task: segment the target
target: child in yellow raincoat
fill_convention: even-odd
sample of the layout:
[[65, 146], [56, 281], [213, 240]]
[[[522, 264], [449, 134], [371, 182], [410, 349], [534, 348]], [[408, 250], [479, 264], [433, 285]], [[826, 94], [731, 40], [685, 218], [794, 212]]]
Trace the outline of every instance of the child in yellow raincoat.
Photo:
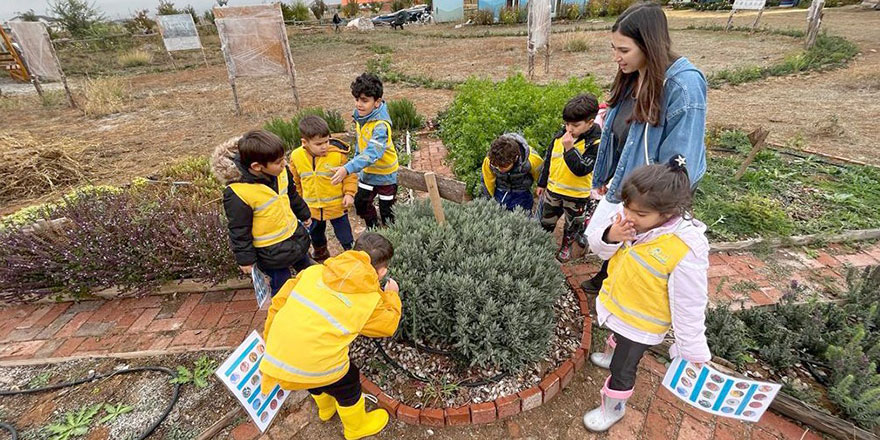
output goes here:
[[349, 346], [359, 334], [369, 337], [389, 337], [397, 330], [402, 308], [397, 283], [390, 277], [383, 291], [378, 281], [387, 274], [389, 263], [393, 255], [393, 245], [378, 233], [366, 232], [358, 239], [353, 249], [329, 259], [322, 265], [311, 266], [286, 283], [273, 299], [265, 325], [266, 352], [260, 365], [263, 392], [269, 391], [277, 384], [287, 390], [307, 390], [318, 406], [320, 420], [329, 421], [337, 411], [343, 424], [345, 439], [351, 440], [373, 435], [381, 431], [390, 419], [388, 413], [382, 409], [366, 412], [357, 368], [349, 359]]

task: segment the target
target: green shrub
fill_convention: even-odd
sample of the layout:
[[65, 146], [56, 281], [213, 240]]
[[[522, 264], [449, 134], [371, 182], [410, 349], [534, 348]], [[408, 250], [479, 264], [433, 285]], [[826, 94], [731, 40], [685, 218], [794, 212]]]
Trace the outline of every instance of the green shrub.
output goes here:
[[424, 126], [424, 116], [418, 113], [413, 102], [403, 97], [402, 99], [389, 101], [387, 105], [392, 122], [393, 128], [398, 134], [408, 130], [412, 131], [420, 129]]
[[382, 232], [396, 247], [391, 273], [400, 285], [404, 305], [399, 336], [453, 352], [453, 358], [464, 365], [515, 371], [545, 356], [555, 327], [553, 305], [564, 289], [564, 279], [553, 257], [555, 248], [550, 236], [521, 212], [509, 212], [489, 200], [479, 200], [466, 204], [443, 203], [447, 225], [437, 226], [430, 206], [425, 200], [397, 207], [395, 224]]
[[557, 14], [557, 18], [562, 18], [573, 21], [579, 19], [581, 15], [580, 7], [576, 4], [563, 4]]
[[297, 21], [301, 22], [308, 21], [311, 14], [309, 7], [301, 0], [297, 0], [289, 4], [282, 2], [280, 4], [281, 6], [283, 19], [287, 22], [292, 21]]
[[562, 123], [561, 115], [562, 109], [568, 100], [580, 93], [590, 93], [601, 97], [601, 90], [592, 78], [578, 79], [572, 78], [567, 83], [552, 82], [546, 86], [530, 83], [521, 73], [497, 83], [484, 79], [470, 79], [458, 87], [458, 92], [449, 108], [440, 119], [440, 136], [448, 151], [455, 175], [467, 183], [470, 191], [474, 190], [479, 179], [479, 170], [489, 145], [498, 135], [513, 131], [523, 133], [530, 145], [542, 152]]
[[359, 11], [359, 6], [356, 0], [347, 0], [344, 5], [341, 9], [342, 15], [348, 18], [352, 18], [358, 15]]
[[[840, 67], [846, 65], [859, 51], [858, 47], [842, 37], [832, 36], [823, 33], [817, 36], [816, 44], [810, 49], [797, 54], [787, 56], [783, 61], [766, 67], [754, 66], [748, 66], [731, 69], [724, 69], [708, 76], [707, 81], [711, 87], [719, 87], [724, 84], [736, 85], [757, 80], [770, 76], [780, 76], [809, 71]], [[786, 33], [784, 30], [777, 33]], [[798, 31], [792, 34], [800, 34]]]
[[293, 116], [289, 121], [282, 118], [274, 118], [264, 124], [263, 128], [279, 136], [285, 144], [286, 149], [295, 149], [301, 145], [301, 136], [298, 125], [301, 118], [308, 115], [314, 115], [323, 118], [328, 124], [331, 133], [338, 133], [346, 131], [346, 125], [340, 113], [334, 110], [326, 112], [323, 108], [317, 107], [304, 109]]
[[494, 15], [492, 11], [484, 9], [475, 10], [471, 19], [474, 25], [490, 25], [494, 23]]
[[608, 0], [607, 7], [607, 16], [616, 16], [621, 14], [629, 7], [637, 1], [635, 0]]
[[389, 54], [393, 52], [392, 48], [388, 46], [375, 43], [371, 44], [370, 44], [369, 48], [373, 53], [381, 55], [384, 54]]
[[585, 15], [592, 18], [601, 17], [607, 15], [607, 0], [589, 0], [585, 7]]
[[731, 313], [726, 304], [707, 311], [706, 332], [713, 353], [742, 365], [743, 361], [750, 361], [750, 353], [790, 377], [795, 377], [787, 371], [795, 362], [807, 362], [824, 373], [828, 379], [826, 399], [817, 399], [814, 391], [801, 389], [798, 383], [786, 383], [785, 389], [809, 400], [830, 402], [845, 416], [864, 428], [872, 429], [880, 423], [880, 313], [880, 267], [871, 267], [860, 270], [850, 269], [846, 276], [848, 288], [842, 298], [844, 302], [820, 302], [813, 297], [804, 302], [797, 302], [798, 287], [793, 283], [793, 292], [788, 292], [774, 308], [753, 308]]
[[528, 13], [527, 8], [512, 7], [508, 7], [504, 6], [500, 11], [499, 16], [499, 22], [503, 24], [509, 25], [521, 23], [525, 23], [527, 21], [527, 17]]

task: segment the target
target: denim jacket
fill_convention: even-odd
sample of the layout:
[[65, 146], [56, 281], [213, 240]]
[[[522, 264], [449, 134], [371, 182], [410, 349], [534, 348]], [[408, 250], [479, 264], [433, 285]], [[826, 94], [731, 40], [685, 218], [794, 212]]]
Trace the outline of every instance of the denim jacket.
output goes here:
[[[609, 129], [603, 131], [593, 175], [592, 187], [596, 189], [611, 182], [605, 197], [609, 202], [620, 203], [620, 185], [624, 178], [634, 170], [648, 163], [665, 163], [677, 153], [686, 157], [688, 174], [692, 185], [696, 185], [706, 171], [705, 131], [707, 102], [707, 85], [704, 75], [685, 58], [681, 57], [667, 69], [664, 84], [665, 106], [661, 113], [661, 122], [658, 126], [632, 121], [616, 170], [611, 168], [614, 144], [613, 131]], [[605, 117], [606, 123], [612, 124], [618, 109], [612, 106]]]

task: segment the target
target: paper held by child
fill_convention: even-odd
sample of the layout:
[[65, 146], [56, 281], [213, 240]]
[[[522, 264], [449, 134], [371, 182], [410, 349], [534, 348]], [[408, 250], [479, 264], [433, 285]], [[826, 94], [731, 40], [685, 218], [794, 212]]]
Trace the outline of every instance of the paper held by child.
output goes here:
[[265, 432], [290, 393], [276, 385], [267, 396], [261, 393], [261, 375], [259, 371], [259, 366], [265, 352], [265, 343], [260, 335], [253, 330], [240, 346], [223, 362], [215, 373], [220, 380], [233, 394], [244, 407], [255, 424], [261, 431]]
[[256, 264], [254, 264], [251, 271], [252, 278], [258, 309], [264, 309], [264, 305], [266, 305], [269, 298], [271, 298], [271, 288], [267, 280], [268, 278], [266, 274], [259, 270]]
[[680, 358], [676, 358], [671, 363], [663, 380], [662, 384], [680, 399], [693, 406], [711, 414], [752, 422], [758, 421], [775, 397], [782, 385], [756, 381], [731, 376], [713, 369], [705, 364], [700, 368]]

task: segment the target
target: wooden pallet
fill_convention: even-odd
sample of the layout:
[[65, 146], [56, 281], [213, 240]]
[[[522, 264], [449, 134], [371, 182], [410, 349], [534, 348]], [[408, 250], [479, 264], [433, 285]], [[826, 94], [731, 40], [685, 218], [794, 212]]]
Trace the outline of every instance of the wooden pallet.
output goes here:
[[23, 62], [13, 47], [11, 39], [1, 25], [0, 27], [0, 39], [2, 39], [0, 47], [0, 68], [9, 72], [10, 76], [14, 79], [25, 82], [30, 82], [29, 74]]

